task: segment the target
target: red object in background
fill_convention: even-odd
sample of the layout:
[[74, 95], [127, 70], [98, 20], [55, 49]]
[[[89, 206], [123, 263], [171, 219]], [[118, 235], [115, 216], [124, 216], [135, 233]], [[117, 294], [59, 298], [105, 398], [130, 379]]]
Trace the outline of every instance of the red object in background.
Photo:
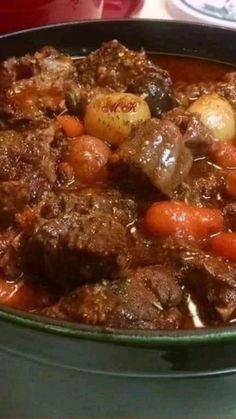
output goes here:
[[131, 17], [141, 9], [144, 3], [144, 0], [105, 0], [103, 15], [102, 17], [105, 19], [120, 18], [124, 18]]
[[96, 19], [101, 18], [103, 7], [103, 0], [0, 0], [0, 32], [8, 32], [48, 24], [88, 19]]

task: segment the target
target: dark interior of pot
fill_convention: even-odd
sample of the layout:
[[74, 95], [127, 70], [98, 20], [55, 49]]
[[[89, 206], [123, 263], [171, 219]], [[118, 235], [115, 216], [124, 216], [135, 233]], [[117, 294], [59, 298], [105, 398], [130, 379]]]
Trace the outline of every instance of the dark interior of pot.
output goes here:
[[[0, 263], [2, 275], [1, 318], [21, 324], [87, 338], [133, 343], [161, 344], [199, 342], [231, 340], [236, 333], [234, 329], [236, 302], [236, 249], [235, 220], [236, 212], [236, 149], [233, 144], [236, 137], [235, 116], [236, 97], [235, 54], [236, 43], [234, 31], [186, 23], [141, 21], [89, 22], [52, 26], [0, 37], [0, 59], [5, 61], [1, 69], [2, 103], [0, 113], [0, 149], [0, 193], [3, 247]], [[143, 48], [147, 54], [129, 51]], [[119, 113], [118, 123], [111, 113]], [[98, 52], [81, 59], [99, 48]]]

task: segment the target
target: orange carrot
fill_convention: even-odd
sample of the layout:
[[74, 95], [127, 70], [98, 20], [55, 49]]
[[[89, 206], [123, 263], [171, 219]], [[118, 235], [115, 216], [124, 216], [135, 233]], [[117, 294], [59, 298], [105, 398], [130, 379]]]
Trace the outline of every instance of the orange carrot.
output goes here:
[[84, 128], [82, 123], [77, 117], [69, 115], [62, 115], [57, 118], [64, 132], [67, 137], [78, 137], [84, 134]]
[[211, 243], [213, 252], [219, 256], [222, 256], [234, 261], [236, 261], [236, 233], [224, 232], [223, 232], [213, 238]]
[[102, 181], [106, 179], [107, 171], [107, 163], [111, 154], [110, 148], [101, 140], [95, 137], [87, 135], [83, 135], [78, 138], [71, 139], [68, 145], [68, 148], [65, 154], [65, 159], [73, 169], [75, 175], [77, 179], [86, 184], [97, 181]]
[[215, 143], [213, 148], [212, 155], [213, 161], [218, 165], [223, 168], [236, 168], [236, 148], [232, 143], [225, 141], [221, 141], [216, 143]]
[[197, 207], [185, 204], [184, 202], [176, 201], [164, 201], [155, 203], [148, 209], [146, 216], [146, 226], [151, 233], [155, 235], [166, 236], [174, 234], [187, 235], [196, 238], [203, 238], [211, 234], [222, 231], [224, 221], [220, 210], [216, 209], [211, 209], [203, 207]]

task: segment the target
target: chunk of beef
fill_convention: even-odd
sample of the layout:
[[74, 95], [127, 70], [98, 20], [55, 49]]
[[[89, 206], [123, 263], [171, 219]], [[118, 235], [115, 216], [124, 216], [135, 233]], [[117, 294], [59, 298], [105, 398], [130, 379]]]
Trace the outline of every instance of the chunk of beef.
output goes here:
[[124, 174], [128, 172], [132, 177], [133, 175], [138, 183], [142, 178], [146, 178], [159, 190], [164, 194], [169, 195], [182, 182], [189, 172], [192, 165], [192, 155], [190, 151], [185, 145], [180, 131], [171, 121], [165, 120], [160, 121], [156, 119], [151, 119], [137, 126], [133, 131], [128, 139], [121, 144], [111, 158], [111, 164], [115, 167], [120, 167], [124, 170]]
[[191, 150], [195, 158], [206, 157], [211, 153], [213, 144], [216, 142], [210, 131], [206, 126], [202, 123], [198, 114], [193, 114], [179, 107], [174, 109], [170, 111], [165, 115], [165, 119], [173, 122], [180, 130], [184, 138], [184, 141]]
[[165, 120], [170, 120], [178, 126], [183, 136], [185, 144], [190, 148], [194, 158], [193, 164], [189, 173], [178, 188], [173, 192], [172, 197], [174, 199], [181, 200], [193, 205], [216, 207], [221, 207], [223, 204], [225, 196], [225, 174], [223, 170], [215, 165], [211, 161], [213, 148], [215, 143], [215, 139], [210, 132], [201, 122], [198, 115], [192, 114], [180, 108], [176, 108], [166, 114]]
[[186, 108], [194, 101], [202, 95], [215, 93], [223, 97], [229, 101], [234, 109], [236, 109], [236, 73], [229, 73], [225, 75], [223, 80], [219, 82], [202, 82], [194, 84], [187, 84], [183, 82], [178, 83], [174, 87], [174, 91], [177, 102], [182, 106]]
[[127, 244], [125, 227], [114, 219], [110, 214], [102, 213], [83, 215], [77, 214], [72, 212], [70, 215], [66, 213], [48, 221], [42, 220], [35, 225], [34, 229], [26, 240], [23, 252], [24, 252], [23, 258], [27, 269], [37, 275], [45, 277], [52, 283], [56, 284], [63, 289], [69, 289], [72, 287], [88, 281], [95, 281], [104, 277], [107, 278], [111, 277], [118, 268], [122, 258], [123, 253], [125, 258]]
[[214, 307], [224, 321], [229, 320], [236, 310], [236, 265], [222, 258], [205, 254], [198, 254], [195, 261], [190, 262], [191, 269], [194, 269], [197, 275], [191, 279], [191, 276], [189, 277], [190, 281], [190, 286], [194, 289], [196, 293], [207, 297], [208, 302]]
[[137, 217], [137, 204], [131, 196], [122, 195], [118, 190], [113, 189], [86, 188], [76, 193], [71, 192], [67, 193], [54, 194], [46, 195], [40, 204], [40, 214], [45, 220], [57, 217], [57, 216], [65, 214], [70, 214], [73, 212], [82, 216], [85, 215], [89, 215], [99, 213], [105, 213], [111, 215], [113, 219], [125, 226], [133, 225]]
[[151, 237], [151, 236], [147, 234], [141, 229], [139, 225], [135, 225], [130, 229], [129, 244], [129, 252], [127, 256], [127, 262], [132, 269], [134, 268], [151, 265], [154, 265], [162, 262], [162, 257], [160, 256], [159, 247], [160, 245], [159, 238], [155, 237]]
[[2, 86], [1, 93], [0, 116], [10, 123], [14, 123], [23, 120], [29, 120], [53, 113], [59, 113], [65, 109], [65, 80], [76, 79], [76, 70], [73, 61], [70, 57], [60, 53], [53, 48], [46, 47], [32, 55], [27, 54], [25, 57], [17, 58], [13, 57], [1, 64], [0, 73], [0, 86]]
[[0, 180], [17, 179], [22, 177], [22, 173], [27, 173], [27, 170], [32, 171], [31, 166], [38, 167], [48, 180], [55, 181], [55, 172], [50, 159], [50, 148], [55, 138], [58, 127], [56, 123], [50, 120], [44, 119], [35, 125], [21, 131], [7, 130], [0, 132]]
[[30, 177], [23, 180], [11, 181], [6, 181], [0, 182], [0, 208], [1, 226], [6, 226], [10, 224], [13, 220], [16, 211], [21, 211], [32, 199], [35, 193], [39, 192], [36, 187], [40, 188], [44, 185], [39, 185], [38, 180]]
[[26, 237], [26, 241], [23, 259], [28, 270], [33, 271], [47, 277], [51, 281], [65, 288], [88, 281], [94, 281], [104, 277], [108, 278], [115, 274], [116, 270], [128, 264], [128, 232], [137, 217], [137, 210], [135, 201], [130, 197], [125, 197], [115, 190], [103, 190], [88, 188], [76, 194], [70, 193], [55, 195], [45, 196], [33, 214], [27, 211], [18, 217], [19, 224]]
[[203, 206], [215, 208], [220, 208], [224, 205], [225, 195], [225, 172], [216, 166], [212, 165], [213, 164], [209, 161], [205, 159], [203, 160], [195, 161], [189, 174], [178, 188], [173, 192], [172, 197], [174, 199], [183, 201], [189, 204], [199, 206]]
[[157, 75], [156, 71], [148, 73], [144, 70], [143, 74], [133, 80], [128, 87], [127, 91], [141, 96], [147, 103], [151, 112], [151, 115], [154, 117], [160, 118], [163, 114], [172, 108], [176, 103], [173, 97], [173, 94], [169, 84], [166, 80], [160, 79]]
[[137, 209], [135, 201], [130, 197], [123, 196], [116, 190], [103, 190], [88, 188], [76, 193], [44, 194], [43, 199], [33, 208], [27, 209], [17, 216], [18, 225], [25, 238], [25, 248], [23, 252], [24, 267], [29, 271], [42, 276], [62, 287], [67, 288], [88, 281], [94, 281], [103, 277], [109, 278], [115, 274], [118, 269], [124, 269], [131, 264], [130, 248], [131, 244], [131, 230], [137, 219]]
[[205, 300], [205, 310], [209, 310], [209, 308], [214, 308], [215, 312], [221, 317], [223, 321], [229, 320], [236, 313], [236, 264], [228, 261], [227, 259], [213, 255], [209, 252], [201, 248], [201, 245], [181, 239], [170, 238], [165, 240], [162, 246], [162, 256], [164, 260], [170, 258], [176, 265], [177, 269], [181, 268], [185, 268], [185, 274], [184, 283], [193, 291], [195, 296], [201, 300]]
[[120, 44], [117, 40], [113, 40], [102, 45], [97, 51], [93, 52], [86, 57], [77, 61], [77, 69], [79, 77], [79, 81], [83, 86], [91, 88], [96, 85], [101, 87], [110, 88], [116, 91], [131, 92], [143, 96], [149, 105], [153, 116], [159, 116], [173, 106], [173, 102], [171, 86], [171, 80], [169, 74], [152, 63], [147, 57], [144, 51], [138, 52], [132, 51]]
[[108, 327], [137, 329], [174, 329], [180, 327], [182, 318], [181, 312], [179, 311], [178, 306], [182, 300], [182, 290], [177, 280], [177, 276], [171, 269], [161, 265], [157, 265], [138, 269], [134, 271], [129, 271], [126, 277], [118, 279], [112, 282], [103, 281], [102, 283], [91, 285], [87, 285], [77, 289], [70, 294], [62, 298], [57, 305], [44, 310], [43, 314], [50, 316], [84, 323], [94, 325], [100, 325]]
[[78, 211], [82, 214], [94, 213], [95, 214], [99, 212], [109, 214], [113, 217], [114, 220], [127, 227], [135, 222], [137, 217], [137, 204], [131, 196], [127, 196], [123, 195], [118, 191], [114, 189], [103, 190], [89, 189], [82, 190], [78, 197], [79, 201], [79, 204], [77, 204], [75, 209], [78, 213]]
[[55, 164], [56, 156], [56, 152], [51, 146], [56, 134], [57, 126], [53, 121], [41, 121], [36, 127], [21, 131], [6, 130], [0, 132], [0, 209], [1, 223], [5, 224], [12, 220], [15, 212], [20, 211], [24, 208], [26, 204], [32, 203], [41, 197], [42, 193], [55, 183], [56, 179], [56, 169]]

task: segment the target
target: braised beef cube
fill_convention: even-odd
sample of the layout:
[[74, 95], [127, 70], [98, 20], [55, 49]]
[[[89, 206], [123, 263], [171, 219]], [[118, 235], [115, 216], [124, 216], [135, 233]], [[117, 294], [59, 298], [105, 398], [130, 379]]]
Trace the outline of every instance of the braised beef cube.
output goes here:
[[189, 174], [182, 183], [179, 188], [176, 189], [172, 195], [173, 199], [181, 200], [189, 204], [200, 206], [205, 206], [215, 208], [221, 208], [224, 202], [225, 194], [225, 173], [221, 170], [206, 160], [201, 160], [193, 163], [192, 169]]
[[165, 114], [165, 120], [169, 120], [173, 122], [180, 130], [184, 138], [184, 142], [191, 150], [195, 159], [200, 159], [198, 158], [209, 156], [212, 151], [212, 148], [215, 142], [215, 139], [212, 134], [210, 130], [202, 123], [198, 114], [193, 114], [179, 107], [180, 108], [175, 108]]
[[161, 265], [157, 265], [138, 269], [133, 271], [129, 271], [126, 277], [118, 279], [112, 282], [103, 281], [102, 283], [82, 286], [60, 300], [58, 304], [43, 311], [46, 315], [84, 323], [94, 325], [101, 325], [107, 327], [150, 329], [174, 329], [180, 327], [182, 319], [181, 313], [178, 307], [182, 300], [182, 290], [177, 280], [177, 276], [171, 269]]
[[22, 211], [27, 204], [31, 201], [33, 191], [29, 183], [25, 183], [21, 181], [4, 181], [0, 183], [0, 215], [1, 223], [0, 221], [2, 227], [7, 226], [12, 222], [16, 211]]
[[56, 181], [56, 152], [51, 146], [55, 136], [56, 128], [54, 122], [43, 121], [33, 129], [24, 130], [24, 132], [10, 130], [0, 131], [0, 205], [1, 223], [6, 223], [14, 217], [15, 212], [21, 211], [29, 203], [33, 203], [39, 199], [45, 190], [48, 190]]
[[207, 318], [210, 311], [212, 318], [207, 320], [215, 322], [219, 324], [219, 320], [224, 321], [230, 320], [231, 317], [235, 316], [236, 310], [236, 264], [224, 258], [211, 254], [208, 250], [204, 249], [204, 243], [182, 238], [171, 237], [167, 239], [164, 239], [161, 248], [163, 253], [162, 257], [166, 262], [171, 261], [172, 266], [174, 266], [178, 269], [183, 269], [183, 282], [187, 288], [191, 290], [196, 299], [197, 305], [199, 301], [201, 307], [203, 301], [203, 311]]
[[125, 226], [130, 226], [136, 221], [137, 215], [137, 204], [132, 196], [122, 194], [117, 190], [111, 188], [106, 190], [97, 188], [86, 188], [76, 193], [61, 193], [56, 195], [52, 193], [45, 196], [41, 203], [40, 210], [41, 217], [47, 220], [48, 219], [53, 218], [61, 214], [69, 214], [73, 212], [82, 215], [92, 215], [103, 213], [111, 215], [113, 219]]
[[19, 58], [11, 58], [1, 64], [0, 73], [0, 84], [3, 88], [1, 91], [0, 116], [6, 120], [11, 125], [23, 120], [33, 120], [43, 116], [61, 112], [66, 110], [65, 103], [65, 91], [64, 84], [66, 80], [76, 79], [76, 70], [72, 58], [50, 47], [44, 47], [33, 55], [29, 55]]
[[1, 63], [0, 72], [0, 81], [4, 76], [8, 75], [8, 77], [11, 81], [15, 81], [23, 79], [27, 79], [36, 75], [47, 72], [56, 77], [63, 76], [67, 76], [74, 73], [75, 69], [73, 61], [70, 57], [58, 51], [52, 47], [46, 46], [37, 51], [33, 55], [27, 54], [21, 57], [12, 57], [6, 60]]
[[215, 165], [211, 162], [212, 155], [211, 155], [215, 142], [215, 140], [211, 133], [200, 120], [198, 115], [192, 114], [180, 108], [176, 108], [166, 114], [165, 120], [170, 120], [178, 126], [183, 136], [185, 144], [190, 148], [194, 158], [193, 164], [189, 173], [179, 187], [174, 192], [171, 197], [178, 200], [182, 200], [190, 204], [202, 206], [221, 207], [224, 201], [225, 189], [225, 174], [223, 170]]
[[192, 156], [190, 150], [185, 146], [182, 135], [177, 127], [170, 121], [160, 121], [156, 119], [151, 119], [139, 125], [134, 129], [129, 138], [122, 143], [117, 150], [111, 157], [111, 164], [116, 168], [122, 167], [127, 178], [127, 172], [135, 177], [137, 183], [143, 178], [147, 178], [151, 183], [154, 186], [164, 194], [169, 195], [182, 182], [189, 172], [192, 165]]
[[135, 268], [143, 266], [153, 265], [159, 263], [163, 262], [162, 254], [160, 254], [160, 246], [162, 246], [162, 243], [160, 244], [159, 238], [152, 236], [148, 235], [137, 226], [133, 226], [130, 230], [129, 241], [129, 253], [127, 257], [130, 267]]
[[41, 121], [34, 127], [33, 126], [28, 129], [21, 130], [6, 130], [0, 132], [0, 180], [11, 180], [20, 179], [23, 174], [27, 174], [33, 170], [31, 169], [38, 170], [50, 181], [55, 181], [55, 169], [52, 160], [54, 150], [49, 147], [53, 143], [58, 126], [54, 122], [46, 119]]
[[104, 190], [98, 190], [89, 188], [83, 190], [76, 198], [76, 205], [74, 206], [74, 210], [82, 214], [94, 213], [95, 214], [100, 212], [104, 213], [109, 214], [113, 217], [113, 219], [125, 226], [127, 226], [135, 221], [137, 217], [137, 205], [134, 199], [130, 196], [121, 195], [120, 192], [114, 189]]
[[64, 214], [47, 221], [43, 220], [34, 226], [34, 230], [26, 240], [23, 259], [27, 269], [37, 275], [42, 275], [47, 278], [50, 282], [55, 284], [64, 289], [69, 289], [72, 287], [88, 281], [93, 281], [111, 277], [122, 262], [122, 254], [126, 254], [126, 229], [110, 215], [105, 213], [98, 213], [90, 215], [82, 215], [71, 212], [71, 214]]
[[160, 78], [159, 73], [155, 72], [149, 74], [144, 72], [141, 76], [136, 78], [128, 87], [127, 91], [134, 94], [139, 95], [146, 101], [153, 117], [157, 117], [159, 118], [164, 115], [164, 113], [173, 108], [176, 103], [173, 97], [173, 94], [170, 88], [170, 84], [166, 79]]
[[147, 57], [145, 51], [138, 52], [130, 50], [121, 44], [117, 40], [113, 40], [102, 45], [97, 51], [93, 52], [86, 57], [77, 61], [77, 69], [79, 77], [79, 82], [84, 86], [88, 87], [99, 86], [109, 88], [115, 91], [131, 92], [139, 95], [143, 95], [149, 105], [153, 116], [159, 116], [166, 111], [173, 107], [173, 96], [171, 86], [171, 80], [167, 71], [163, 70], [150, 61]]
[[212, 305], [223, 321], [228, 321], [236, 312], [236, 264], [230, 262], [223, 258], [214, 256], [207, 254], [199, 254], [192, 263], [190, 267], [198, 274], [195, 280], [192, 281], [190, 276], [190, 285], [197, 295], [200, 293], [200, 298], [203, 294], [210, 305]]

